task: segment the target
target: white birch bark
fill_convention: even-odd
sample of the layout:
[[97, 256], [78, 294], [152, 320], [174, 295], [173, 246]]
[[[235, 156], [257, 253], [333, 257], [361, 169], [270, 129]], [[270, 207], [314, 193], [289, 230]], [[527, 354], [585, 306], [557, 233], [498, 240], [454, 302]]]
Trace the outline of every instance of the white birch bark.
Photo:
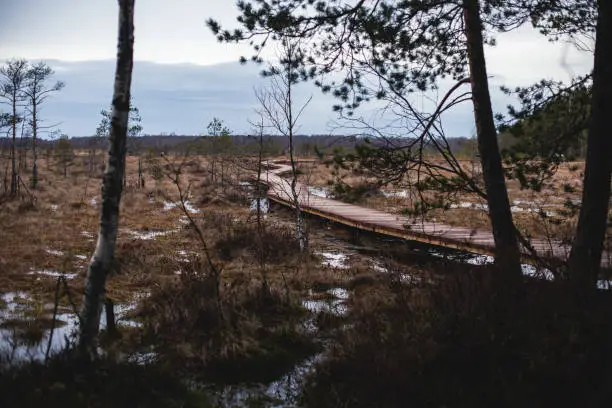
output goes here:
[[99, 328], [100, 314], [104, 299], [106, 279], [113, 260], [117, 236], [119, 213], [126, 148], [130, 94], [133, 60], [134, 27], [133, 22], [135, 0], [118, 0], [119, 6], [119, 20], [118, 49], [112, 108], [110, 138], [110, 145], [107, 163], [103, 178], [100, 223], [96, 248], [89, 264], [80, 318], [79, 351], [83, 354], [94, 355], [96, 348], [96, 339]]

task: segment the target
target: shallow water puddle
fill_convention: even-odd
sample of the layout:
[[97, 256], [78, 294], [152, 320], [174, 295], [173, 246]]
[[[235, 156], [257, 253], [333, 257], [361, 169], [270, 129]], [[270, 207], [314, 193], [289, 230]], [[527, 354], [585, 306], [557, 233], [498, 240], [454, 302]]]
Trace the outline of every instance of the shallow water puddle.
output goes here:
[[[299, 401], [303, 384], [306, 377], [314, 368], [315, 364], [325, 358], [325, 351], [321, 351], [297, 363], [292, 369], [277, 380], [266, 383], [252, 383], [234, 384], [219, 386], [203, 386], [212, 397], [214, 406], [243, 408], [259, 406], [282, 408], [300, 406]], [[337, 316], [347, 314], [347, 307], [343, 302], [349, 298], [349, 292], [343, 288], [333, 288], [324, 292], [332, 297], [327, 300], [304, 300], [303, 305], [313, 313], [331, 313]], [[315, 318], [310, 318], [304, 324], [307, 331], [313, 334], [317, 334], [317, 324]], [[194, 388], [198, 388], [197, 384]]]
[[318, 353], [296, 365], [291, 371], [280, 378], [280, 379], [267, 384], [247, 384], [227, 385], [218, 390], [214, 387], [208, 389], [209, 393], [213, 394], [214, 398], [215, 406], [240, 408], [255, 407], [263, 406], [273, 408], [280, 408], [295, 407], [299, 406], [299, 398], [302, 385], [307, 374], [311, 372], [315, 364], [324, 357], [324, 353]]
[[417, 276], [412, 275], [410, 274], [397, 271], [392, 271], [386, 267], [384, 267], [381, 263], [372, 260], [370, 264], [372, 269], [376, 272], [386, 274], [391, 274], [396, 275], [401, 283], [410, 284], [421, 282], [422, 278]]
[[348, 308], [345, 301], [349, 299], [349, 292], [343, 288], [333, 288], [326, 291], [326, 294], [331, 295], [326, 299], [306, 299], [302, 301], [302, 306], [309, 311], [316, 314], [321, 313], [329, 313], [338, 316], [346, 315]]
[[[28, 335], [42, 329], [34, 329], [36, 320], [27, 313], [41, 306], [34, 306], [35, 300], [25, 292], [9, 292], [0, 296], [1, 301], [5, 306], [0, 314], [0, 322], [2, 326], [0, 330], [0, 354], [15, 361], [25, 361], [30, 359], [43, 360], [48, 344], [51, 330], [46, 329], [40, 338], [35, 339], [36, 334]], [[51, 352], [61, 350], [64, 344], [64, 336], [69, 334], [75, 326], [71, 328], [69, 315], [60, 313], [57, 317], [56, 325], [51, 345]], [[45, 315], [52, 314], [53, 304], [43, 305]], [[9, 321], [17, 322], [16, 324], [5, 325]], [[33, 336], [31, 340], [27, 338]]]
[[327, 293], [333, 296], [338, 299], [343, 300], [347, 300], [349, 297], [349, 293], [346, 289], [342, 288], [332, 288], [327, 291]]
[[269, 213], [269, 208], [270, 204], [268, 198], [260, 198], [258, 199], [252, 199], [249, 208], [250, 211], [255, 212], [257, 211], [257, 206], [259, 202], [260, 210], [260, 211], [265, 214]]
[[[287, 373], [278, 380], [262, 384], [240, 384], [220, 386], [203, 386], [213, 398], [214, 406], [239, 407], [252, 407], [256, 406], [277, 407], [300, 407], [299, 399], [305, 378], [314, 368], [315, 364], [325, 358], [325, 350], [313, 355], [297, 364]], [[323, 313], [329, 313], [339, 317], [349, 312], [345, 302], [350, 295], [346, 289], [337, 287], [323, 292], [330, 296], [325, 300], [303, 300], [302, 305], [314, 314]], [[315, 318], [311, 318], [304, 323], [308, 332], [317, 334], [317, 324]]]
[[0, 295], [0, 316], [3, 320], [13, 315], [19, 314], [19, 312], [27, 310], [27, 305], [33, 300], [30, 295], [23, 291], [17, 292], [8, 292]]
[[[50, 337], [53, 332], [50, 348], [50, 354], [56, 353], [64, 349], [70, 340], [74, 339], [75, 334], [78, 327], [78, 317], [73, 313], [63, 311], [57, 314], [54, 329], [41, 329], [45, 333], [36, 341], [28, 340], [17, 327], [0, 327], [0, 353], [11, 358], [15, 361], [43, 360], [48, 346]], [[29, 326], [28, 322], [34, 323], [35, 319], [27, 316], [27, 312], [39, 307], [31, 296], [24, 292], [11, 292], [0, 295], [0, 324], [14, 319], [24, 323], [26, 330]], [[117, 304], [114, 308], [116, 319], [116, 324], [120, 326], [140, 327], [141, 323], [128, 318], [128, 314], [137, 308], [138, 301], [150, 295], [147, 291], [135, 295], [133, 301], [125, 304]], [[45, 304], [43, 313], [38, 318], [52, 319], [54, 304]], [[106, 311], [103, 309], [100, 316], [100, 329], [106, 329]], [[65, 310], [62, 306], [59, 310]]]
[[331, 268], [342, 269], [347, 269], [350, 267], [347, 265], [348, 257], [346, 254], [338, 252], [333, 252], [315, 251], [314, 254], [321, 256], [323, 260], [322, 264]]

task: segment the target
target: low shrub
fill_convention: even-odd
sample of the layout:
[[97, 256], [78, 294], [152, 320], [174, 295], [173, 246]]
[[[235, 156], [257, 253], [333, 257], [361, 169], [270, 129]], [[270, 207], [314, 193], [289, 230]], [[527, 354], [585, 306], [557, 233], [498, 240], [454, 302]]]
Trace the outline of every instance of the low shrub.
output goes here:
[[260, 259], [265, 263], [274, 263], [285, 262], [293, 258], [300, 253], [299, 247], [299, 243], [296, 237], [295, 231], [291, 228], [280, 225], [269, 226], [265, 226], [259, 231], [255, 223], [234, 223], [231, 228], [227, 228], [216, 244], [215, 248], [220, 258], [224, 260], [230, 260], [236, 258], [245, 251], [256, 259]]
[[303, 395], [304, 405], [315, 407], [475, 407], [610, 406], [612, 402], [612, 302], [609, 292], [601, 292], [588, 299], [578, 299], [569, 295], [565, 287], [548, 282], [530, 281], [519, 290], [512, 290], [488, 271], [446, 275], [433, 283], [405, 285], [392, 281], [384, 285], [357, 287], [350, 318], [351, 322], [333, 343], [328, 358], [320, 361], [307, 381]]
[[212, 406], [205, 394], [189, 391], [176, 377], [157, 366], [115, 362], [109, 359], [100, 359], [86, 364], [76, 361], [69, 353], [54, 356], [47, 364], [35, 362], [26, 363], [19, 366], [4, 367], [0, 371], [0, 399], [3, 408], [15, 408], [40, 407], [55, 408], [90, 407], [94, 408], [139, 407], [158, 407], [162, 408], [195, 407], [203, 408]]
[[151, 297], [144, 301], [140, 313], [144, 321], [144, 341], [155, 345], [163, 362], [175, 366], [179, 371], [186, 370], [211, 381], [274, 380], [298, 361], [313, 352], [313, 343], [300, 331], [300, 322], [304, 313], [299, 303], [278, 288], [266, 286], [246, 278], [223, 282], [219, 287], [213, 274], [203, 273], [207, 268], [194, 262], [191, 270], [185, 270], [177, 282], [166, 285], [152, 293]]

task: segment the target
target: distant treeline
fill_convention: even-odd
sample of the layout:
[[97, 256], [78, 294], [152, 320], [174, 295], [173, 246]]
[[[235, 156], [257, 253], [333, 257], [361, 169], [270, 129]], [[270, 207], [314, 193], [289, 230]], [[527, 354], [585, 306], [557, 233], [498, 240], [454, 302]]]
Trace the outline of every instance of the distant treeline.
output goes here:
[[[142, 153], [151, 151], [164, 152], [188, 152], [201, 154], [240, 153], [249, 154], [258, 152], [259, 146], [259, 138], [251, 135], [205, 136], [174, 135], [145, 135], [128, 140], [128, 150], [132, 153]], [[332, 154], [336, 151], [351, 151], [357, 144], [365, 142], [367, 137], [362, 135], [295, 135], [294, 140], [296, 153], [300, 155]], [[288, 151], [289, 143], [288, 137], [271, 135], [264, 135], [263, 140], [263, 151], [265, 155], [279, 155], [284, 154]], [[108, 140], [93, 136], [73, 137], [69, 139], [72, 148], [82, 150], [95, 149], [105, 149]], [[453, 138], [448, 141], [452, 149], [459, 155], [472, 157], [476, 153], [474, 140], [466, 138]], [[390, 143], [396, 145], [409, 143], [409, 139], [381, 139], [371, 138], [372, 143], [376, 145], [383, 145]], [[38, 144], [41, 149], [53, 148], [58, 141], [41, 139]], [[17, 148], [23, 147], [27, 150], [31, 145], [31, 141], [28, 137], [16, 141]], [[8, 149], [10, 145], [9, 139], [1, 138], [0, 143], [0, 148]]]

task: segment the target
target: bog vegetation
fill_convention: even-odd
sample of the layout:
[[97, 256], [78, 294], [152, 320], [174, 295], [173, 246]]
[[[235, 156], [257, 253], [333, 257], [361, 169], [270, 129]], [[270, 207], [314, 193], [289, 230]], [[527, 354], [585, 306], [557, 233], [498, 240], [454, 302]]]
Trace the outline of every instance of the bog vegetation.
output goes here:
[[[611, 406], [612, 400], [612, 276], [612, 215], [610, 208], [612, 143], [604, 118], [611, 113], [612, 5], [605, 0], [529, 1], [304, 1], [300, 0], [239, 2], [239, 28], [227, 30], [211, 19], [207, 23], [221, 42], [252, 41], [258, 63], [261, 47], [278, 44], [278, 60], [265, 66], [252, 135], [234, 135], [219, 117], [211, 120], [201, 136], [164, 138], [143, 135], [146, 128], [131, 94], [135, 0], [120, 0], [117, 67], [111, 108], [101, 110], [101, 121], [91, 138], [71, 138], [46, 121], [42, 110], [64, 86], [49, 66], [16, 59], [5, 62], [0, 69], [1, 128], [8, 136], [0, 141], [0, 399], [5, 407], [61, 406], [260, 407], [264, 406], [349, 407]], [[510, 30], [531, 23], [551, 40], [594, 41], [593, 73], [566, 84], [547, 81], [505, 92], [517, 95], [519, 102], [506, 113], [493, 115], [483, 49], [497, 30]], [[411, 217], [416, 222], [493, 231], [493, 257], [391, 238], [344, 227], [307, 213], [304, 193]], [[299, 120], [309, 101], [295, 100], [294, 87], [306, 80], [337, 96], [339, 117], [362, 129], [358, 137], [298, 136]], [[447, 138], [442, 114], [460, 103], [474, 104], [476, 131], [474, 139]], [[405, 123], [399, 135], [357, 118], [358, 108], [372, 99], [380, 99]], [[436, 88], [444, 76], [457, 80], [429, 112], [415, 108], [410, 95]], [[269, 180], [282, 168], [287, 200], [285, 207], [268, 199]], [[536, 240], [567, 249], [567, 255], [550, 259], [530, 244]]]

